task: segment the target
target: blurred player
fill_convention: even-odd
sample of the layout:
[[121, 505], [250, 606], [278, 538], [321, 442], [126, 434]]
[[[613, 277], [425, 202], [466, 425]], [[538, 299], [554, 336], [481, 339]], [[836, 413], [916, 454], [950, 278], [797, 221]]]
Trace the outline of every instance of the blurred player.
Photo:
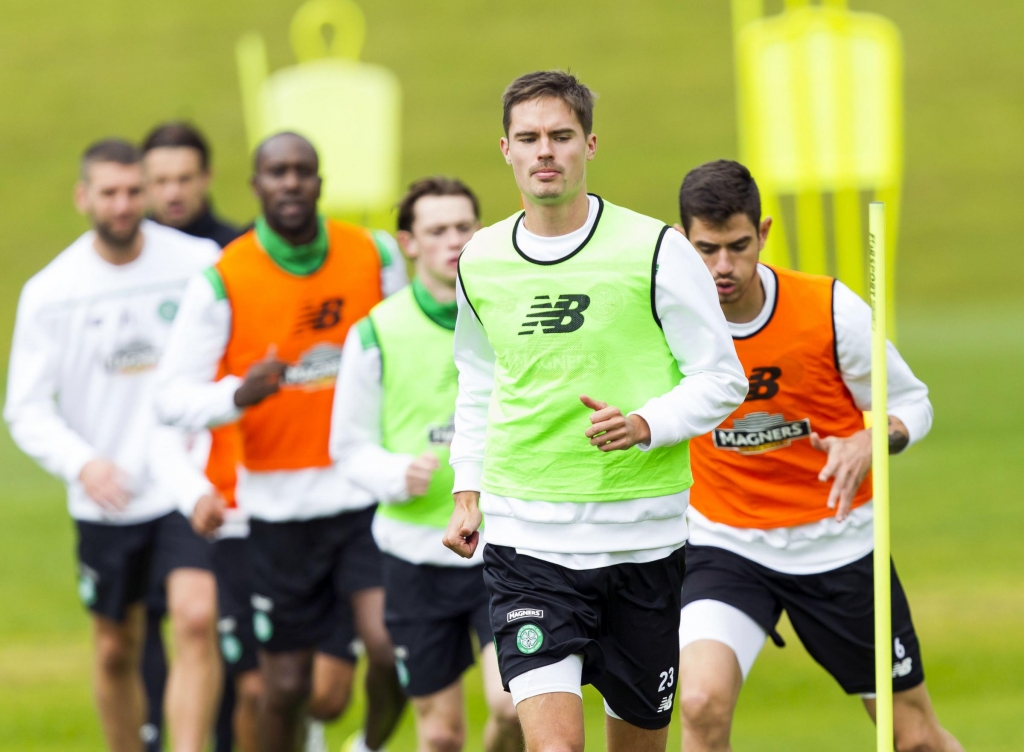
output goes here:
[[215, 588], [208, 544], [197, 536], [175, 506], [172, 490], [154, 482], [147, 459], [154, 423], [151, 401], [153, 370], [160, 359], [188, 279], [216, 260], [217, 246], [144, 220], [142, 156], [134, 146], [115, 139], [94, 144], [83, 155], [75, 204], [94, 226], [26, 284], [20, 300], [11, 358], [5, 415], [15, 441], [27, 453], [68, 484], [69, 509], [78, 526], [79, 596], [93, 614], [97, 658], [95, 686], [103, 730], [111, 750], [139, 750], [145, 707], [139, 664], [145, 627], [144, 594], [154, 584], [166, 589], [176, 655], [167, 686], [166, 709], [174, 750], [204, 750], [219, 690], [221, 669], [215, 641]]
[[[871, 432], [864, 429], [862, 412], [871, 408], [871, 310], [840, 281], [758, 264], [758, 258], [771, 226], [771, 218], [761, 219], [759, 191], [746, 167], [721, 159], [698, 167], [685, 177], [680, 194], [681, 227], [714, 276], [721, 304], [749, 379], [747, 400], [719, 429], [692, 441], [694, 484], [692, 489], [681, 622], [680, 703], [686, 752], [730, 750], [730, 722], [741, 687], [768, 635], [781, 646], [776, 624], [784, 609], [805, 647], [848, 693], [860, 695], [870, 715], [874, 715], [873, 519], [871, 497]], [[920, 651], [904, 590], [892, 569], [894, 719], [896, 750], [963, 750], [937, 722], [926, 688]], [[888, 353], [890, 453], [898, 453], [927, 434], [933, 418], [927, 391], [890, 343]]]
[[[159, 125], [148, 134], [142, 145], [148, 210], [152, 219], [193, 236], [210, 239], [223, 247], [240, 235], [240, 231], [214, 215], [208, 194], [211, 177], [210, 152], [206, 139], [195, 127], [185, 123], [173, 122]], [[163, 696], [166, 680], [166, 663], [160, 625], [166, 610], [162, 589], [156, 588], [147, 597], [147, 631], [143, 652], [142, 669], [148, 702], [148, 719], [142, 735], [150, 752], [161, 751]], [[236, 438], [232, 427], [214, 431], [208, 454], [218, 489], [233, 507]], [[231, 719], [234, 714], [236, 695], [236, 681], [226, 681], [218, 713], [215, 752], [230, 752], [232, 746]], [[214, 552], [215, 573], [219, 582], [223, 578], [216, 568], [218, 561], [239, 562], [233, 543], [225, 545], [223, 553]], [[235, 539], [247, 531], [247, 526], [242, 522], [226, 526], [220, 537]], [[222, 585], [218, 590], [221, 600], [225, 589]], [[225, 667], [230, 675], [232, 665], [229, 661]], [[220, 629], [228, 622], [219, 621]], [[239, 676], [239, 683], [246, 684]]]
[[665, 750], [678, 662], [678, 603], [683, 571], [684, 518], [690, 481], [687, 440], [711, 430], [744, 399], [746, 384], [708, 273], [686, 239], [660, 222], [586, 194], [586, 165], [597, 149], [592, 127], [593, 93], [571, 75], [554, 71], [532, 73], [513, 81], [504, 94], [502, 151], [522, 194], [525, 210], [476, 234], [461, 257], [454, 353], [460, 374], [451, 463], [455, 470], [455, 509], [444, 542], [466, 558], [474, 554], [482, 512], [488, 515], [484, 567], [502, 679], [514, 698], [530, 752], [584, 749], [584, 726], [581, 684], [592, 683], [605, 697], [608, 749], [613, 752]]
[[182, 122], [160, 124], [150, 132], [143, 143], [148, 208], [152, 218], [158, 222], [194, 236], [212, 239], [222, 248], [239, 236], [241, 232], [215, 215], [212, 210], [209, 188], [212, 177], [209, 148], [205, 138], [195, 127]]
[[426, 178], [413, 184], [398, 206], [398, 240], [417, 270], [411, 285], [377, 306], [349, 332], [343, 353], [332, 423], [331, 450], [352, 480], [380, 501], [372, 530], [383, 553], [387, 627], [395, 644], [400, 680], [415, 709], [420, 752], [461, 751], [466, 736], [461, 675], [473, 664], [472, 631], [478, 636], [489, 716], [484, 736], [487, 752], [512, 752], [523, 749], [522, 734], [511, 697], [503, 691], [489, 619], [488, 598], [479, 562], [461, 558], [443, 546], [442, 536], [453, 508], [451, 490], [454, 474], [447, 463], [459, 377], [451, 356], [457, 309], [455, 290], [459, 253], [479, 227], [477, 199], [462, 182], [445, 178]]
[[239, 505], [250, 517], [249, 563], [254, 632], [259, 644], [265, 699], [261, 712], [260, 735], [263, 750], [291, 752], [299, 736], [313, 678], [313, 650], [332, 632], [338, 600], [351, 600], [359, 637], [365, 645], [370, 664], [367, 676], [369, 711], [365, 748], [378, 749], [397, 721], [404, 701], [397, 683], [392, 646], [384, 627], [380, 556], [370, 531], [375, 502], [370, 494], [351, 485], [331, 461], [328, 451], [331, 409], [341, 348], [349, 327], [386, 294], [405, 284], [404, 268], [370, 232], [317, 216], [320, 183], [317, 153], [305, 138], [286, 132], [263, 141], [254, 157], [253, 187], [263, 210], [253, 230], [234, 242], [214, 268], [189, 285], [168, 354], [165, 382], [158, 395], [159, 409], [164, 422], [194, 430], [238, 421], [243, 447], [237, 492]]

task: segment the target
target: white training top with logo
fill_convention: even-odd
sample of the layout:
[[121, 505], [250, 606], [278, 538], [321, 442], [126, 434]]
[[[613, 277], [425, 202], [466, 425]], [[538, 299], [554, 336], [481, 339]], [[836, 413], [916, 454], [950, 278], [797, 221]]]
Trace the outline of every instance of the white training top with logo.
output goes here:
[[[873, 506], [870, 502], [852, 511], [846, 520], [839, 522], [831, 516], [821, 521], [797, 526], [765, 530], [734, 527], [710, 521], [691, 506], [687, 512], [691, 544], [724, 548], [776, 571], [792, 574], [813, 574], [832, 570], [863, 558], [873, 550]], [[869, 306], [841, 282], [835, 282], [833, 312], [837, 352], [841, 376], [858, 409], [869, 410], [871, 406], [871, 312]], [[933, 413], [926, 385], [916, 377], [893, 345], [889, 342], [887, 353], [888, 388], [888, 413], [902, 421], [908, 429], [910, 445], [917, 442], [930, 431]], [[765, 304], [756, 318], [747, 324], [728, 324], [733, 337], [748, 337], [760, 331], [770, 320], [774, 309], [776, 293], [775, 275], [764, 265], [759, 265], [758, 271], [765, 289]], [[823, 452], [821, 462], [823, 467], [827, 458]]]
[[[733, 347], [711, 275], [683, 234], [670, 230], [663, 239], [655, 285], [655, 304], [667, 343], [680, 369], [680, 383], [665, 395], [656, 396], [635, 412], [648, 421], [652, 443], [637, 450], [673, 445], [711, 431], [743, 401], [748, 383]], [[625, 563], [641, 563], [662, 559], [684, 544], [688, 535], [684, 517], [690, 495], [686, 492], [653, 498], [584, 503], [516, 499], [483, 492], [480, 505], [487, 518], [488, 542], [517, 548], [517, 552], [573, 569], [588, 569]], [[456, 474], [454, 490], [480, 490], [488, 405], [493, 386], [495, 354], [460, 286], [456, 287], [459, 312], [455, 335], [455, 359], [460, 371], [460, 389], [455, 412], [456, 434], [451, 447], [451, 462]], [[584, 226], [565, 237], [539, 237], [520, 227], [516, 240], [521, 252], [535, 260], [557, 260], [575, 250], [590, 233], [597, 216], [597, 198], [590, 197], [590, 213]], [[580, 442], [587, 441], [581, 429]]]
[[[141, 522], [165, 514], [176, 506], [172, 492], [152, 479], [149, 456], [155, 419], [151, 401], [155, 374], [187, 281], [215, 261], [220, 251], [214, 241], [197, 239], [147, 220], [142, 225], [144, 244], [139, 258], [125, 265], [113, 265], [103, 260], [93, 247], [94, 232], [86, 232], [25, 284], [20, 297], [11, 354], [4, 416], [16, 444], [44, 468], [67, 482], [69, 511], [75, 519], [113, 524]], [[84, 465], [95, 457], [109, 459], [128, 474], [132, 498], [124, 512], [108, 512], [87, 496], [77, 477]]]

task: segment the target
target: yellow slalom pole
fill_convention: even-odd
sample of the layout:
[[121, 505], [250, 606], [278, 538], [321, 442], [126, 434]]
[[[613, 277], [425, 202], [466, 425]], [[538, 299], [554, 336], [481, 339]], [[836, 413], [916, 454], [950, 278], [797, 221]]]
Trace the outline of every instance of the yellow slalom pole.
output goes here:
[[869, 209], [870, 288], [873, 315], [871, 384], [872, 396], [872, 457], [874, 524], [874, 574], [876, 727], [878, 752], [893, 752], [892, 659], [890, 551], [889, 466], [886, 347], [887, 340], [885, 220], [885, 205], [881, 202], [871, 202]]

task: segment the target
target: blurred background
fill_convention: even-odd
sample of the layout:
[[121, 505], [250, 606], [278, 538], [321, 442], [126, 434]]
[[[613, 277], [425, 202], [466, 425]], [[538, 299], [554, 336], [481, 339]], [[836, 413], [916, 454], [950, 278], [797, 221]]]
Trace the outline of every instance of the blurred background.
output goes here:
[[[893, 550], [921, 638], [929, 686], [942, 722], [973, 752], [1024, 749], [1024, 556], [1024, 440], [1018, 427], [1024, 408], [1024, 274], [1020, 222], [1024, 185], [1024, 4], [1002, 0], [852, 0], [852, 9], [882, 14], [897, 25], [903, 42], [905, 159], [896, 288], [900, 350], [932, 391], [936, 425], [928, 439], [893, 462]], [[739, 156], [730, 3], [717, 0], [480, 3], [469, 1], [358, 0], [368, 23], [362, 59], [393, 70], [402, 86], [400, 185], [425, 174], [460, 176], [480, 195], [485, 225], [519, 209], [517, 189], [498, 149], [501, 91], [517, 75], [538, 68], [569, 68], [600, 94], [594, 121], [600, 144], [588, 187], [612, 201], [674, 223], [683, 174], [704, 160]], [[88, 143], [111, 134], [139, 140], [156, 122], [189, 119], [206, 132], [213, 148], [213, 201], [218, 212], [238, 223], [249, 223], [257, 209], [247, 184], [250, 161], [235, 54], [236, 41], [248, 31], [263, 35], [271, 69], [295, 63], [287, 33], [297, 0], [153, 0], [35, 3], [7, 0], [0, 29], [0, 370], [4, 378], [18, 293], [25, 281], [87, 228], [71, 204], [79, 154]], [[0, 431], [0, 750], [96, 750], [102, 744], [91, 695], [89, 626], [76, 597], [72, 525], [65, 510], [63, 487], [15, 449], [5, 429]], [[738, 750], [864, 750], [873, 748], [873, 731], [862, 708], [813, 663], [786, 626], [786, 649], [766, 648], [741, 696], [733, 739]], [[588, 749], [603, 749], [601, 699], [588, 694]], [[477, 750], [484, 713], [482, 697], [471, 695], [470, 750]], [[361, 710], [356, 706], [328, 735], [336, 743], [357, 726]], [[414, 749], [412, 721], [408, 717], [391, 750]], [[672, 731], [669, 749], [678, 750], [678, 731]]]

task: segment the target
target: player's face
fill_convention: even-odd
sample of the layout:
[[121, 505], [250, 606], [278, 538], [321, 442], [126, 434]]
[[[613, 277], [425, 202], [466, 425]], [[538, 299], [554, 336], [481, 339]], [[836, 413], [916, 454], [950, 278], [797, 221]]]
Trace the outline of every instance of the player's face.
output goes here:
[[576, 115], [564, 101], [555, 97], [542, 97], [517, 104], [512, 108], [508, 138], [501, 138], [501, 148], [507, 162], [512, 166], [518, 187], [526, 199], [540, 204], [559, 204], [570, 200], [579, 194], [585, 183], [586, 162], [594, 158], [596, 150], [596, 134], [586, 135]]
[[760, 251], [763, 247], [772, 219], [766, 217], [757, 228], [744, 213], [735, 213], [722, 225], [709, 224], [696, 216], [692, 221], [687, 237], [701, 256], [714, 278], [721, 304], [726, 305], [738, 302], [752, 289]]
[[76, 187], [76, 204], [80, 212], [88, 216], [94, 229], [103, 241], [112, 247], [129, 247], [134, 242], [144, 217], [145, 205], [142, 168], [141, 164], [127, 165], [112, 162], [99, 162], [91, 165], [84, 180], [80, 181]]
[[418, 274], [427, 275], [444, 284], [454, 286], [457, 275], [459, 255], [480, 225], [469, 197], [459, 196], [425, 196], [417, 200], [413, 208], [414, 219], [411, 232], [399, 231], [398, 239], [407, 255], [416, 262]]
[[318, 174], [317, 156], [307, 143], [297, 138], [279, 137], [265, 145], [252, 184], [261, 204], [264, 215], [273, 229], [287, 233], [300, 232], [314, 223], [321, 186], [321, 180]]
[[178, 228], [185, 227], [196, 219], [203, 212], [210, 180], [210, 172], [202, 167], [201, 156], [197, 149], [187, 147], [161, 147], [148, 151], [144, 159], [144, 167], [148, 208], [156, 220], [162, 224]]

